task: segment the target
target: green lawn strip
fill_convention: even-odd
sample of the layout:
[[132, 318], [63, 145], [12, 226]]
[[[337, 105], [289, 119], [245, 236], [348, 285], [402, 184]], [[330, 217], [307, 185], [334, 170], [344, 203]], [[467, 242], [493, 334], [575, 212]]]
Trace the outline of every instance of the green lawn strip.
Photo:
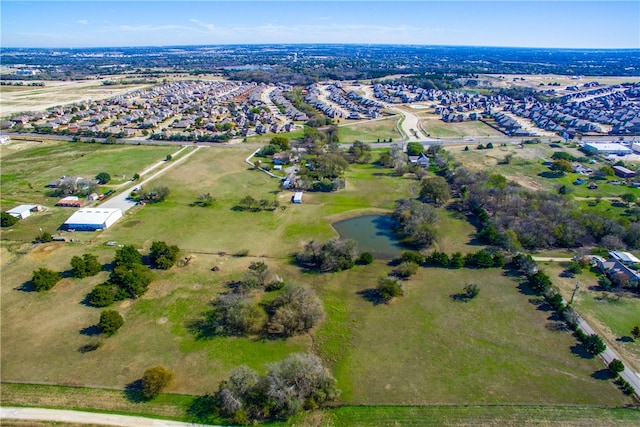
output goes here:
[[435, 425], [528, 425], [532, 423], [536, 425], [550, 423], [560, 423], [564, 425], [583, 425], [595, 422], [599, 425], [635, 425], [640, 419], [640, 411], [620, 408], [577, 407], [565, 406], [502, 406], [498, 405], [478, 406], [464, 406], [429, 406], [425, 407], [389, 406], [346, 406], [334, 409], [328, 410], [333, 416], [334, 426], [412, 426]]
[[185, 421], [189, 420], [187, 410], [195, 397], [189, 395], [169, 394], [162, 394], [150, 401], [140, 402], [129, 400], [123, 390], [101, 389], [97, 388], [8, 383], [4, 382], [1, 386], [0, 402], [4, 406], [38, 407], [85, 411], [149, 417], [153, 418]]

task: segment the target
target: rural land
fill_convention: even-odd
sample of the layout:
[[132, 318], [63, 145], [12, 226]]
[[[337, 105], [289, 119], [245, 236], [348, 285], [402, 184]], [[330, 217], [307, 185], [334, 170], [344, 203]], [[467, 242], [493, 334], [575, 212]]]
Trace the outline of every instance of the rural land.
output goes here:
[[300, 45], [241, 45], [168, 48], [40, 49], [0, 48], [0, 199], [2, 218], [0, 237], [0, 417], [5, 425], [270, 425], [353, 426], [490, 425], [634, 426], [640, 424], [640, 62], [637, 51], [522, 49], [430, 48], [427, 55], [420, 46]]

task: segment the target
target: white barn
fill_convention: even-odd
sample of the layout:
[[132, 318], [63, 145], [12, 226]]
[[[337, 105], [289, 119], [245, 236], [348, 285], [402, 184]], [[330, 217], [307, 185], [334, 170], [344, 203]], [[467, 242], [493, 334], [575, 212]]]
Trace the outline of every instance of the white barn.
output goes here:
[[97, 208], [82, 208], [77, 211], [67, 219], [64, 224], [65, 228], [69, 229], [85, 231], [91, 231], [107, 229], [123, 216], [121, 209]]
[[20, 205], [7, 211], [8, 214], [20, 219], [22, 219], [26, 218], [30, 216], [32, 211], [38, 207], [35, 205]]

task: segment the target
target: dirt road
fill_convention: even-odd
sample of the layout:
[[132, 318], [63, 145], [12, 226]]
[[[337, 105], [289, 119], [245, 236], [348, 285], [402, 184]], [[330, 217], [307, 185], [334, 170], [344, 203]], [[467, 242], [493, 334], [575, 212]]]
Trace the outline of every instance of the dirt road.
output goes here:
[[130, 427], [193, 427], [202, 425], [190, 423], [148, 418], [136, 416], [129, 416], [67, 410], [19, 407], [0, 407], [0, 419], [5, 420], [13, 420], [50, 421], [64, 423], [100, 425]]

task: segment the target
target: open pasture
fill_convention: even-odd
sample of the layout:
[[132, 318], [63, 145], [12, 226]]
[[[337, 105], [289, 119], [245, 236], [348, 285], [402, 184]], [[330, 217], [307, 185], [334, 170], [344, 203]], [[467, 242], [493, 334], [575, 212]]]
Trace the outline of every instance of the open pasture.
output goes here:
[[[282, 359], [292, 352], [309, 351], [319, 354], [333, 371], [343, 392], [340, 403], [371, 405], [493, 404], [575, 405], [621, 405], [629, 402], [611, 382], [595, 379], [591, 375], [603, 367], [597, 359], [581, 357], [575, 339], [569, 333], [553, 330], [554, 317], [502, 270], [453, 270], [420, 268], [419, 273], [404, 284], [407, 295], [387, 305], [375, 305], [366, 298], [367, 292], [392, 268], [383, 260], [334, 274], [303, 273], [290, 259], [306, 239], [326, 240], [337, 235], [330, 221], [356, 213], [389, 211], [399, 198], [412, 197], [419, 183], [412, 176], [396, 177], [391, 171], [370, 165], [353, 166], [347, 174], [347, 189], [334, 193], [306, 193], [302, 205], [289, 204], [291, 193], [278, 191], [278, 181], [252, 169], [243, 161], [253, 150], [247, 147], [206, 147], [150, 184], [167, 185], [172, 193], [163, 203], [135, 208], [113, 227], [101, 233], [87, 233], [90, 238], [78, 244], [45, 244], [3, 267], [2, 294], [2, 380], [121, 388], [140, 377], [145, 368], [162, 363], [176, 374], [167, 392], [197, 394], [212, 392], [231, 369], [243, 363], [263, 371], [265, 363]], [[286, 340], [230, 337], [201, 337], [191, 328], [210, 308], [209, 302], [226, 289], [227, 282], [238, 279], [251, 261], [265, 261], [278, 276], [314, 288], [324, 303], [327, 318], [313, 333]], [[104, 244], [108, 241], [136, 245], [144, 254], [155, 239], [179, 245], [183, 256], [193, 256], [188, 265], [159, 272], [145, 296], [113, 305], [126, 318], [123, 328], [96, 350], [84, 354], [78, 349], [98, 339], [89, 334], [101, 311], [82, 302], [93, 286], [107, 279], [107, 272], [82, 280], [66, 278], [47, 294], [24, 291], [33, 270], [42, 266], [59, 271], [68, 271], [71, 256], [92, 252], [108, 267], [115, 249]], [[473, 228], [461, 218], [442, 210], [440, 249], [448, 252], [478, 250], [471, 242]], [[281, 207], [272, 212], [239, 212], [235, 206], [246, 195], [280, 201]], [[469, 282], [480, 285], [480, 296], [466, 304], [450, 298]], [[210, 193], [216, 201], [208, 208], [189, 206], [202, 193]], [[232, 255], [248, 249], [246, 258]]]
[[397, 127], [399, 116], [393, 116], [380, 119], [368, 120], [351, 123], [348, 121], [343, 121], [339, 127], [338, 133], [341, 143], [351, 143], [355, 141], [359, 141], [373, 143], [390, 139], [399, 141], [401, 137]]
[[444, 122], [438, 118], [427, 118], [420, 121], [420, 127], [430, 133], [430, 138], [441, 139], [454, 139], [473, 138], [503, 137], [504, 135], [480, 121], [471, 121], [455, 123], [448, 123]]

